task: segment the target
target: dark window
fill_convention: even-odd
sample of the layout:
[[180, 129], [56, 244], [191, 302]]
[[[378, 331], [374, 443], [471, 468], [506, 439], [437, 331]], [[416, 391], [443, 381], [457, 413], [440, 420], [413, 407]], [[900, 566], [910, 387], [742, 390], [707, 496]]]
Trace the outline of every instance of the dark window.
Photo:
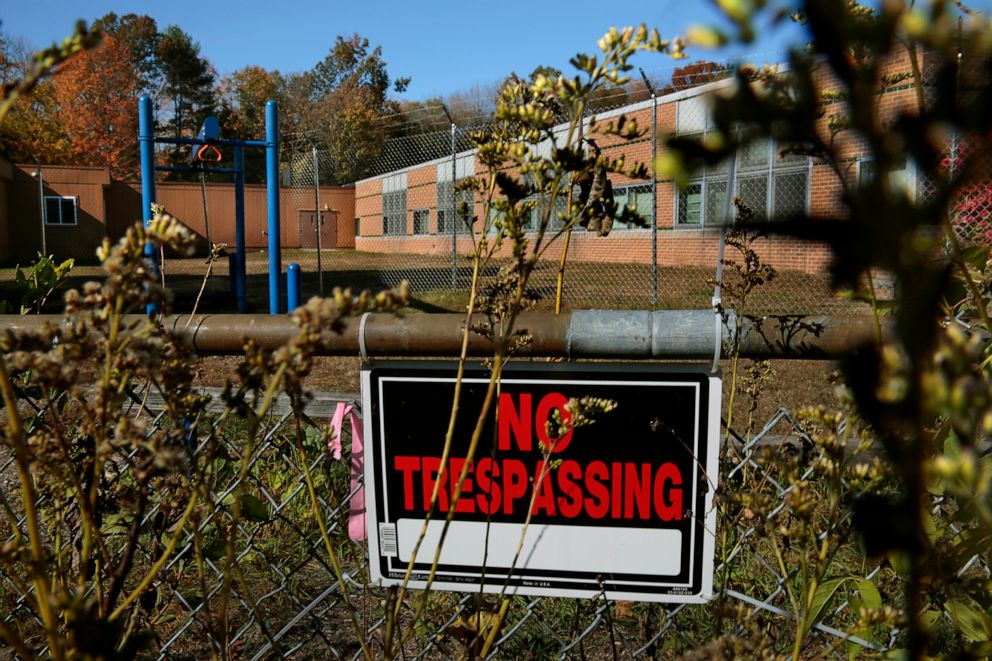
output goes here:
[[419, 209], [413, 211], [413, 234], [429, 234], [429, 227], [430, 213], [429, 209]]
[[[437, 196], [438, 234], [449, 234], [453, 231], [449, 221], [454, 220], [457, 233], [468, 233], [470, 229], [471, 216], [473, 211], [474, 196], [471, 190], [462, 190], [453, 194], [454, 187], [451, 181], [441, 181], [436, 184]], [[458, 211], [463, 201], [468, 206], [469, 218], [465, 219]]]
[[[614, 199], [617, 205], [617, 213], [620, 214], [626, 207], [637, 213], [645, 221], [645, 225], [649, 227], [652, 219], [652, 208], [653, 202], [652, 189], [651, 185], [633, 185], [629, 186], [621, 186], [614, 188]], [[614, 229], [626, 229], [640, 227], [637, 225], [617, 224]]]
[[45, 196], [45, 223], [49, 225], [77, 225], [77, 198], [66, 196]]
[[383, 194], [383, 234], [390, 235], [395, 235], [406, 234], [406, 189], [397, 191], [387, 192]]

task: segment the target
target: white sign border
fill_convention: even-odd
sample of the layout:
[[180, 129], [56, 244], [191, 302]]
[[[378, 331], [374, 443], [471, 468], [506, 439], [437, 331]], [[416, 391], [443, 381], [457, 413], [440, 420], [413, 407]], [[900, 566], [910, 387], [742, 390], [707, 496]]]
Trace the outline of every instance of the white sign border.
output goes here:
[[[704, 376], [708, 379], [709, 405], [706, 418], [707, 458], [705, 469], [709, 484], [704, 495], [702, 570], [700, 587], [697, 593], [680, 594], [669, 592], [662, 594], [638, 591], [606, 590], [606, 599], [664, 603], [705, 603], [713, 597], [716, 514], [713, 501], [718, 484], [718, 460], [720, 441], [720, 414], [722, 402], [722, 379], [703, 367], [680, 365], [657, 369], [658, 373], [675, 372]], [[379, 570], [378, 500], [375, 488], [374, 463], [371, 459], [372, 423], [377, 424], [380, 443], [384, 443], [384, 410], [380, 405], [378, 420], [372, 421], [371, 373], [374, 368], [406, 367], [437, 370], [439, 363], [427, 360], [421, 365], [414, 362], [398, 361], [362, 366], [361, 375], [363, 417], [366, 434], [364, 474], [365, 481], [370, 583], [379, 586], [400, 585], [402, 580], [383, 576]], [[506, 595], [518, 595], [581, 598], [594, 598], [601, 594], [599, 590], [568, 589], [541, 586], [542, 580], [519, 578], [519, 583], [507, 586]], [[695, 420], [699, 420], [700, 394], [699, 383], [680, 381], [627, 381], [583, 379], [581, 383], [590, 385], [669, 386], [692, 386], [695, 390]], [[431, 582], [432, 589], [466, 592], [469, 585], [475, 590], [480, 588], [477, 582], [462, 582], [437, 579]], [[382, 381], [442, 382], [453, 383], [456, 377], [390, 377], [379, 377], [379, 402], [382, 402]], [[508, 375], [500, 379], [504, 383], [575, 384], [574, 380], [513, 377]], [[594, 363], [595, 369], [590, 371], [587, 364], [579, 364], [576, 371], [585, 371], [593, 377], [599, 370], [620, 369], [621, 363]], [[680, 589], [681, 585], [651, 581], [610, 580], [611, 584], [647, 585]], [[426, 577], [419, 579], [420, 571], [414, 571], [408, 584], [410, 589], [426, 589]], [[503, 592], [502, 580], [481, 585], [482, 592], [493, 594]], [[697, 424], [693, 442], [694, 454], [698, 457], [701, 429]], [[555, 577], [556, 582], [588, 582], [588, 578]], [[488, 383], [488, 378], [464, 377], [462, 383]], [[698, 493], [698, 471], [693, 471], [693, 494]], [[696, 525], [690, 528], [690, 545], [695, 544]], [[464, 575], [470, 578], [477, 574], [450, 572], [446, 575]], [[696, 560], [690, 546], [690, 564]], [[383, 487], [388, 483], [383, 466]], [[695, 567], [691, 565], [688, 574], [692, 578]], [[576, 365], [564, 364], [559, 369], [567, 369]], [[379, 450], [385, 457], [384, 447]]]

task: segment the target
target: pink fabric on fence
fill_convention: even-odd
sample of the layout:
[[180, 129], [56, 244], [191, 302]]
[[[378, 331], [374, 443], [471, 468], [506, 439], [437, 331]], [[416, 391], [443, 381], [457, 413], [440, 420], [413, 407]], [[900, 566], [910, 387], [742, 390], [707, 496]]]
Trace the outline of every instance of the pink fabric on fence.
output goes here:
[[352, 439], [351, 459], [350, 463], [351, 473], [351, 491], [353, 495], [349, 502], [349, 537], [355, 541], [365, 541], [367, 537], [365, 517], [365, 491], [364, 486], [360, 481], [364, 471], [363, 430], [361, 420], [352, 406], [339, 401], [336, 407], [331, 423], [333, 434], [329, 444], [334, 459], [340, 460], [342, 456], [341, 436], [345, 417], [349, 418], [351, 423]]

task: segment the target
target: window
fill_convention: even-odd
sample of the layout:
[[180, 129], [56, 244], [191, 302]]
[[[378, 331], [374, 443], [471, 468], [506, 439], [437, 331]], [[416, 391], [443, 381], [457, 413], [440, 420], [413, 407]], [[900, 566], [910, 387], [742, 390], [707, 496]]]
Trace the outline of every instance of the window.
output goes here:
[[354, 219], [354, 235], [357, 237], [361, 236], [361, 231], [360, 233], [361, 225], [361, 220], [359, 216]]
[[[626, 207], [640, 215], [649, 228], [652, 218], [652, 210], [653, 202], [652, 187], [648, 185], [631, 185], [614, 187], [614, 200], [617, 205], [617, 212], [618, 216]], [[622, 223], [614, 225], [614, 229], [633, 229], [641, 226], [630, 224]]]
[[383, 193], [383, 234], [388, 235], [395, 235], [406, 234], [406, 189]]
[[[467, 203], [470, 216], [467, 222], [471, 222], [471, 215], [473, 211], [474, 197], [471, 190], [463, 190], [453, 193], [452, 181], [439, 181], [436, 186], [437, 194], [438, 234], [452, 234], [452, 228], [451, 222], [455, 222], [455, 230], [459, 233], [470, 233], [470, 227], [467, 223], [466, 219], [462, 217], [458, 210], [462, 202]], [[452, 207], [452, 195], [456, 195], [454, 211]]]
[[[805, 154], [781, 153], [783, 146], [766, 139], [760, 139], [753, 142], [739, 152], [737, 158], [734, 194], [753, 212], [755, 219], [783, 218], [802, 213], [806, 210], [809, 185], [809, 159]], [[701, 175], [690, 181], [677, 197], [677, 225], [689, 227], [714, 226], [723, 224], [727, 190], [728, 163], [724, 162], [713, 166], [707, 166]]]
[[77, 225], [77, 198], [70, 196], [45, 196], [45, 221], [46, 225]]
[[429, 229], [430, 213], [429, 209], [418, 209], [413, 211], [413, 234], [429, 234]]
[[[916, 186], [915, 166], [912, 161], [904, 158], [897, 162], [893, 163], [888, 179], [890, 188], [893, 192], [902, 192], [911, 200], [915, 200]], [[858, 178], [860, 187], [866, 185], [875, 179], [877, 175], [877, 166], [874, 160], [864, 159], [859, 162]]]

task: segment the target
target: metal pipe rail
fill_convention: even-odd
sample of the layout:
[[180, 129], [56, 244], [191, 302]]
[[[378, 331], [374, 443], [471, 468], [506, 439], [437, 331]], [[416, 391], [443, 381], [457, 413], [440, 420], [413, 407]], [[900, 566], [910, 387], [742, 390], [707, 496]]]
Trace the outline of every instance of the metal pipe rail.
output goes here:
[[[716, 330], [712, 310], [634, 311], [589, 310], [558, 314], [535, 312], [521, 314], [515, 328], [530, 335], [531, 341], [515, 354], [534, 357], [656, 359], [701, 359], [713, 356]], [[743, 318], [741, 325], [741, 356], [752, 358], [833, 359], [875, 336], [877, 329], [874, 317], [781, 315]], [[465, 315], [452, 313], [415, 315], [370, 314], [365, 324], [365, 347], [369, 356], [456, 357], [460, 354]], [[164, 326], [182, 338], [201, 355], [240, 354], [245, 338], [267, 348], [281, 347], [298, 333], [290, 316], [217, 314], [196, 316], [187, 328], [188, 315], [170, 315], [162, 319]], [[318, 351], [319, 355], [359, 355], [359, 319], [353, 319], [342, 334], [324, 333]], [[64, 322], [60, 315], [0, 315], [0, 331], [27, 332]], [[488, 339], [473, 333], [469, 343], [470, 356], [487, 356], [493, 352]], [[722, 327], [720, 340], [723, 356], [727, 356], [736, 322], [732, 312]], [[473, 320], [482, 321], [483, 315], [476, 315]]]

